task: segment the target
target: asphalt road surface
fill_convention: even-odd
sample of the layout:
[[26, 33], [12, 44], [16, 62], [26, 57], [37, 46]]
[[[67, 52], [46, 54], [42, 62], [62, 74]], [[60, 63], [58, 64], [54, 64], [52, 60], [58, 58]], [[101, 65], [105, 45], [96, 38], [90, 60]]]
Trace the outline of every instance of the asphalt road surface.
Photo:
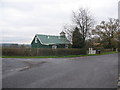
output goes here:
[[3, 88], [117, 88], [118, 70], [118, 55], [116, 54], [109, 54], [111, 55], [92, 56], [83, 57], [69, 58], [47, 58], [31, 59], [5, 58], [2, 59], [2, 72], [3, 70], [2, 84]]

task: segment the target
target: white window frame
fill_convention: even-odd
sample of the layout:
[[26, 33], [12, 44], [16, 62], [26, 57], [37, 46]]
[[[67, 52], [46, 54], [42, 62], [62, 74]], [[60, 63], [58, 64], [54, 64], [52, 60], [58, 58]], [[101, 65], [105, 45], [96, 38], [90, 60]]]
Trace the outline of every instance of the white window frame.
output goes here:
[[35, 37], [35, 43], [37, 43], [37, 37]]
[[68, 48], [68, 45], [66, 43], [65, 48]]
[[57, 47], [57, 45], [52, 45], [52, 49], [56, 49]]

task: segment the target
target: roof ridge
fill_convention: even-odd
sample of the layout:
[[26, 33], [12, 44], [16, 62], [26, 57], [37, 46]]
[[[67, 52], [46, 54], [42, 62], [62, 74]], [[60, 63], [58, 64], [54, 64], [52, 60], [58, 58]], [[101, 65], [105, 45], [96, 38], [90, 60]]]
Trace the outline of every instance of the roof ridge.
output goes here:
[[[51, 35], [39, 34], [35, 34], [38, 35], [49, 36], [56, 36], [59, 37], [56, 35]], [[59, 36], [60, 36], [60, 35], [59, 34]]]

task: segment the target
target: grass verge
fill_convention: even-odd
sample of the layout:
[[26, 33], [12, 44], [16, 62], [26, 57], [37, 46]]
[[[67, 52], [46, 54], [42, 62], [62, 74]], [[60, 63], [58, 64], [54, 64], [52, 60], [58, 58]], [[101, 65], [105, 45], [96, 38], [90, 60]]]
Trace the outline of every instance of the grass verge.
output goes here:
[[103, 52], [105, 53], [98, 54], [94, 54], [80, 55], [75, 55], [61, 56], [0, 56], [0, 58], [64, 58], [77, 57], [90, 56], [94, 56], [101, 55], [114, 54], [119, 52]]

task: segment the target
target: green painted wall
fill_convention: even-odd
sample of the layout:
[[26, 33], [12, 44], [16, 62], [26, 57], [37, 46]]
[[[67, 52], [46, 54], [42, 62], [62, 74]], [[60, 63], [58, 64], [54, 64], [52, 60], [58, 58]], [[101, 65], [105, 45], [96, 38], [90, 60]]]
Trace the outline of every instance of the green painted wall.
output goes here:
[[60, 44], [56, 46], [58, 47], [56, 48], [65, 48], [65, 44]]

